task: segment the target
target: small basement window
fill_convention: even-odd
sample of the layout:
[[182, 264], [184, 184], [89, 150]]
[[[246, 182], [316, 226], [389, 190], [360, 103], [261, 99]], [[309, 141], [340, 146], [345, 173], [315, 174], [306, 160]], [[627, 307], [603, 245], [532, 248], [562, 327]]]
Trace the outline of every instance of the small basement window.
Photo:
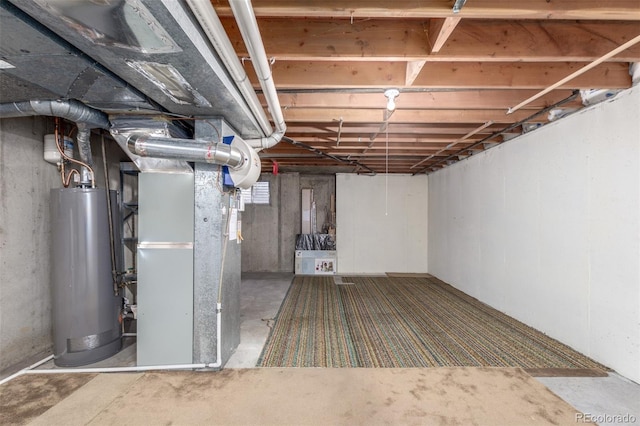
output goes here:
[[270, 204], [270, 190], [268, 181], [261, 181], [253, 184], [251, 188], [241, 190], [241, 195], [245, 204], [261, 204], [266, 205]]

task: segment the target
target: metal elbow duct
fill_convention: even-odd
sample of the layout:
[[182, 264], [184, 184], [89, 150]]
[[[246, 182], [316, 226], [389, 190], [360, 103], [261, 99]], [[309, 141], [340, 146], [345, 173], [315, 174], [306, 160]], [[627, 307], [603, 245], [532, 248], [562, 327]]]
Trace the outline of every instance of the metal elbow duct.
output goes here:
[[109, 129], [110, 125], [107, 115], [98, 110], [91, 108], [76, 100], [55, 100], [51, 101], [33, 100], [28, 101], [0, 104], [0, 118], [7, 118], [40, 115], [58, 117], [84, 125], [87, 129], [98, 128]]
[[246, 142], [251, 146], [258, 149], [264, 149], [272, 147], [280, 141], [286, 132], [286, 126], [274, 82], [269, 61], [267, 57], [251, 2], [250, 0], [230, 0], [229, 2], [243, 39], [251, 57], [253, 65], [257, 75], [276, 128], [272, 134], [264, 138], [249, 140]]
[[206, 141], [201, 141], [186, 139], [156, 137], [152, 137], [142, 134], [132, 133], [128, 138], [127, 145], [130, 151], [138, 156], [161, 158], [199, 162], [230, 166], [232, 168], [240, 168], [244, 162], [244, 156], [242, 151], [230, 145], [222, 143], [210, 143]]
[[215, 164], [229, 167], [228, 171], [233, 186], [244, 189], [251, 187], [259, 178], [261, 170], [261, 163], [256, 151], [240, 138], [234, 138], [230, 144], [186, 139], [157, 137], [151, 137], [138, 133], [132, 133], [127, 140], [127, 146], [132, 153], [144, 157], [152, 157]]

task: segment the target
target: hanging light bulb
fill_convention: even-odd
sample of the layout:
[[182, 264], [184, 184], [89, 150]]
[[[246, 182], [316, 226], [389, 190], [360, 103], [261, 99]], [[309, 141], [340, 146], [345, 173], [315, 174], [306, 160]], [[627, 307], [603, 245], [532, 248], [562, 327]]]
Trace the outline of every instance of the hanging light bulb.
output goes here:
[[388, 100], [387, 103], [387, 110], [391, 112], [395, 110], [396, 106], [395, 99], [400, 94], [399, 90], [395, 89], [387, 89], [384, 93]]
[[390, 111], [394, 111], [396, 106], [394, 99], [395, 98], [389, 98], [388, 101], [387, 105], [387, 109]]

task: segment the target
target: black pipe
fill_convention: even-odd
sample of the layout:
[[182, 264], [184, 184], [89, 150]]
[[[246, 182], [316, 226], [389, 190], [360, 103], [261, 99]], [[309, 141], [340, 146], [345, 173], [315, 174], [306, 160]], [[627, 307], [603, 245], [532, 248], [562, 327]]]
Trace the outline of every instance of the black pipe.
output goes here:
[[110, 184], [107, 157], [104, 133], [101, 133], [101, 148], [102, 152], [103, 168], [107, 200], [107, 205], [109, 229], [111, 264], [112, 268], [111, 268], [113, 287], [114, 296], [119, 296], [120, 291], [120, 287], [117, 260], [116, 262], [115, 243], [115, 238], [113, 218], [110, 189]]
[[447, 161], [460, 155], [464, 152], [472, 149], [477, 146], [481, 145], [485, 142], [510, 131], [528, 121], [548, 112], [553, 109], [566, 103], [573, 101], [579, 94], [579, 90], [574, 90], [571, 95], [529, 116], [524, 119], [514, 123], [497, 132], [496, 132], [469, 146], [462, 149], [456, 153], [438, 161], [415, 172], [412, 176], [422, 173], [426, 170]]
[[281, 140], [295, 146], [308, 150], [317, 154], [320, 156], [351, 165], [361, 167], [369, 171], [371, 175], [375, 175], [378, 173], [369, 167], [355, 160], [352, 160], [347, 158], [326, 153], [318, 149], [311, 146], [294, 140], [288, 137], [284, 136]]

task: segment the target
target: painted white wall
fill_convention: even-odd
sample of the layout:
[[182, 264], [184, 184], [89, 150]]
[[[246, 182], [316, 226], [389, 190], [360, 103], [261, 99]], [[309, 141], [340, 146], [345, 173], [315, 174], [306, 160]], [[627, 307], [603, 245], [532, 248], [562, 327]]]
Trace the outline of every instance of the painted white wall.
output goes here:
[[383, 175], [369, 176], [349, 174], [336, 174], [336, 214], [337, 228], [336, 232], [338, 273], [427, 272], [427, 237], [428, 179], [425, 175], [413, 177], [409, 175]]
[[640, 85], [622, 93], [613, 99], [584, 110], [435, 173], [429, 175], [429, 272], [486, 303], [540, 330], [603, 363], [636, 382], [640, 382]]

